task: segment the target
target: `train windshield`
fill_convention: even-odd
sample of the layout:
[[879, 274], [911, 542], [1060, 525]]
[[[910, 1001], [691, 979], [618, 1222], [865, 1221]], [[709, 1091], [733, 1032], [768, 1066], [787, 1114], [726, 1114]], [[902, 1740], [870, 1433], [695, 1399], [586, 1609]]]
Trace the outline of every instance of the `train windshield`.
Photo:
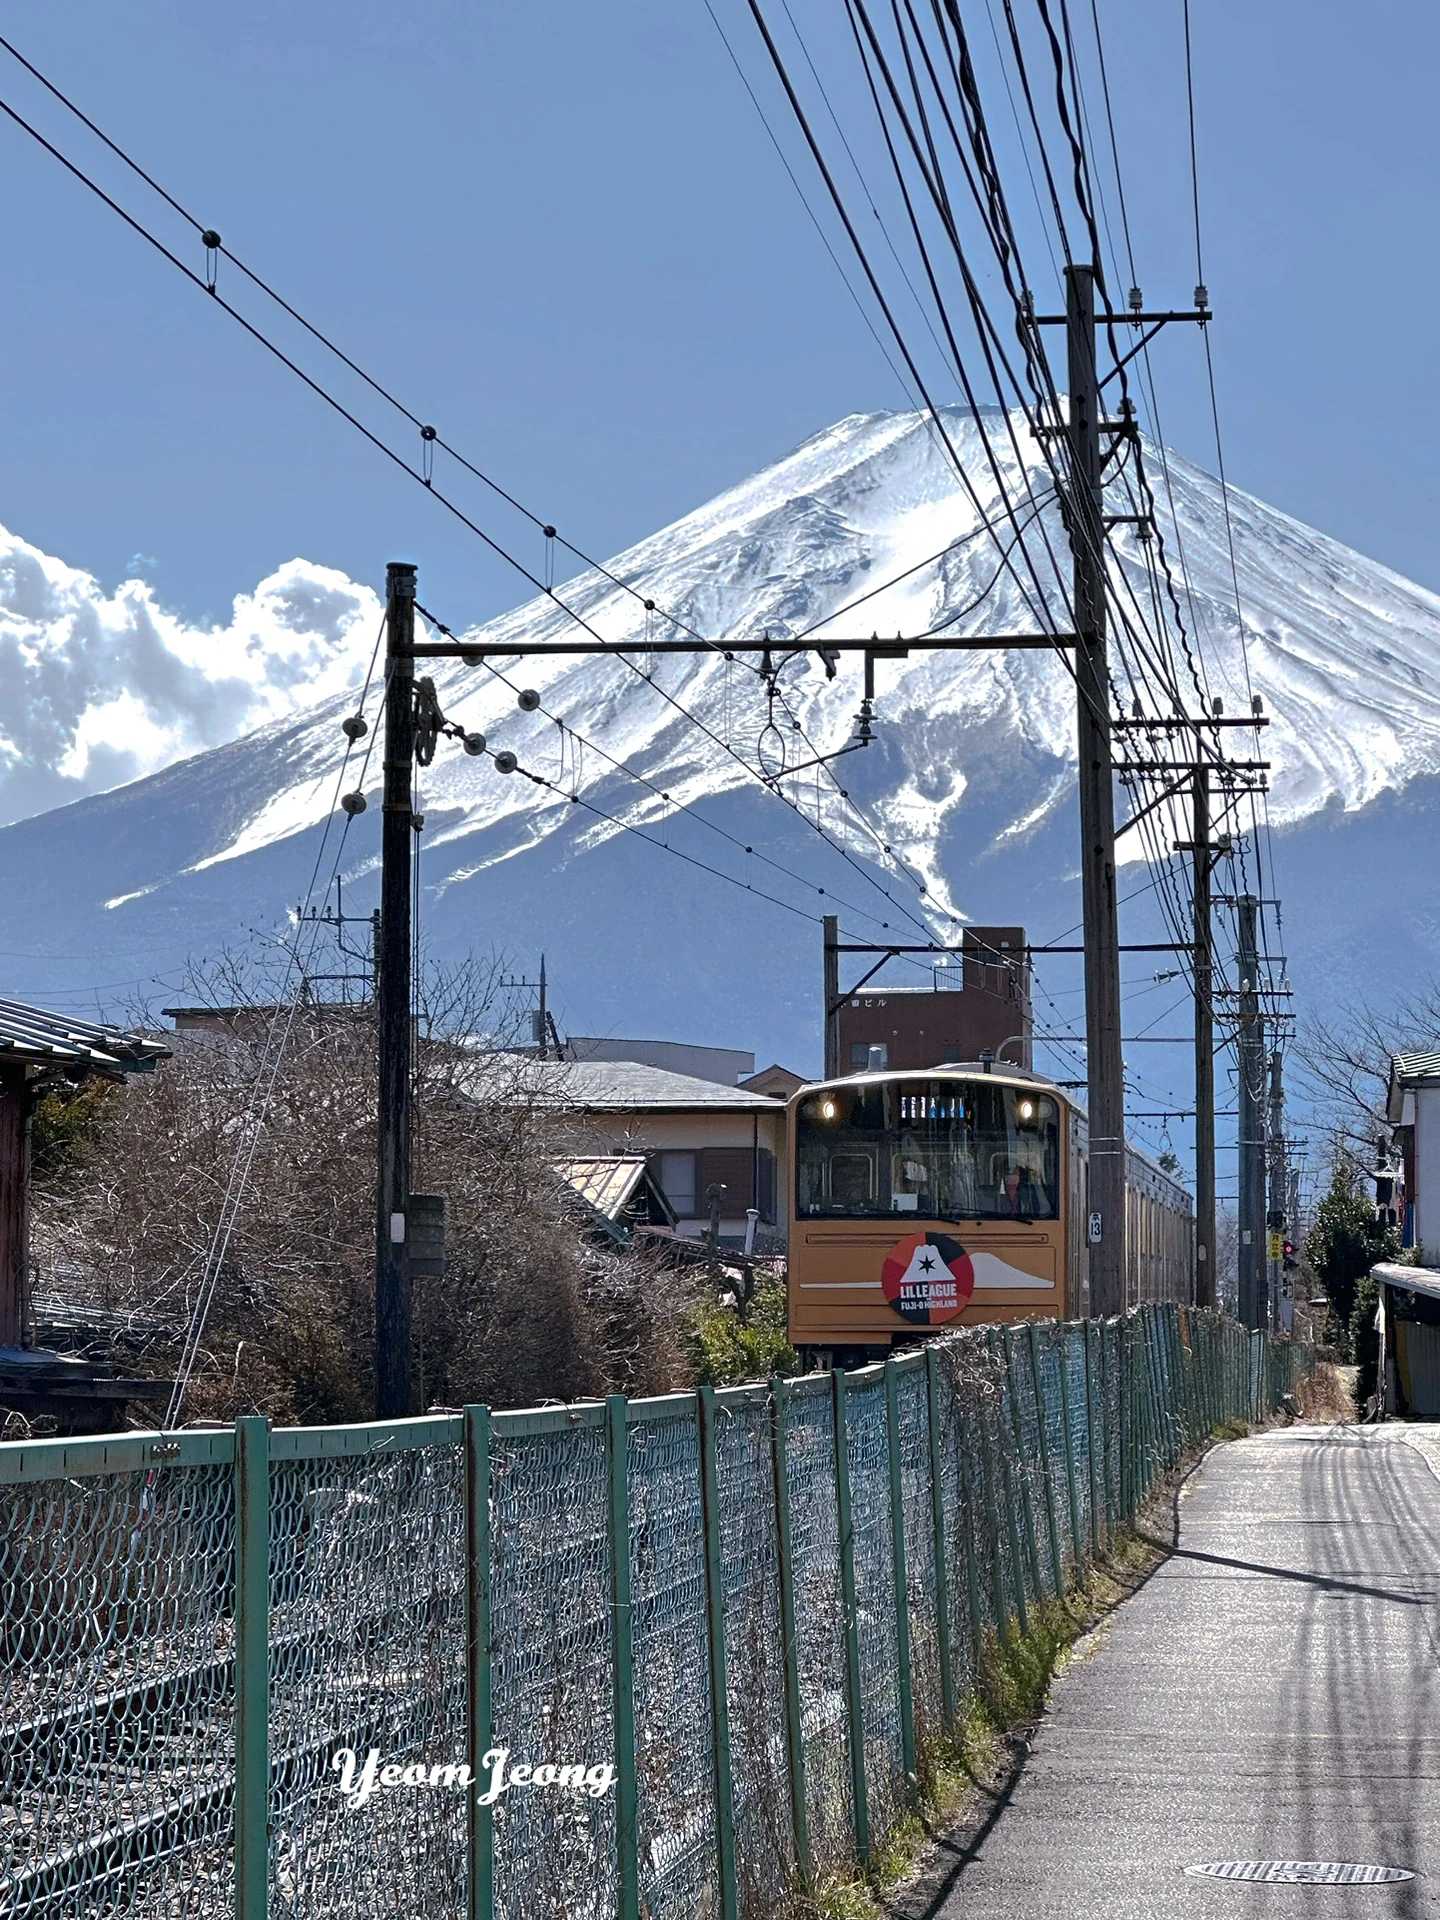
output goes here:
[[802, 1099], [796, 1113], [796, 1207], [800, 1218], [877, 1218], [908, 1214], [947, 1221], [987, 1219], [1057, 1219], [1059, 1214], [1059, 1114], [1056, 1100], [1038, 1091], [986, 1081], [908, 1079], [829, 1088]]

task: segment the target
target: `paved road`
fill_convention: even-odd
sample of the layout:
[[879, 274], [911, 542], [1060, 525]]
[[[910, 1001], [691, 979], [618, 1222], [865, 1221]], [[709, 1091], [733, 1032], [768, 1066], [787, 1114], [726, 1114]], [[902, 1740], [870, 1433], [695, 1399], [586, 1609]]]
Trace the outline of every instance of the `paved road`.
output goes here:
[[[1097, 1648], [1059, 1681], [1027, 1762], [984, 1831], [948, 1842], [944, 1886], [896, 1909], [932, 1920], [1152, 1920], [1228, 1920], [1340, 1914], [1426, 1920], [1440, 1916], [1440, 1467], [1391, 1428], [1291, 1427], [1216, 1449], [1189, 1482], [1179, 1505], [1179, 1549], [1101, 1631]], [[1279, 1857], [1408, 1866], [1419, 1878], [1394, 1887], [1337, 1889], [1219, 1884], [1185, 1877], [1191, 1862]]]

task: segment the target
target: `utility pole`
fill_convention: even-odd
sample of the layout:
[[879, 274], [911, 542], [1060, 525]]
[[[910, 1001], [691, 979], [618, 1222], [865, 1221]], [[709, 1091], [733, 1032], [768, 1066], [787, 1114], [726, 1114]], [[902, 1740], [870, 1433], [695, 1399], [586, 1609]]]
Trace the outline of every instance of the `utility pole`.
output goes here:
[[1093, 269], [1087, 266], [1066, 266], [1069, 406], [1068, 417], [1072, 481], [1068, 503], [1072, 550], [1078, 704], [1079, 795], [1084, 926], [1089, 1140], [1089, 1245], [1090, 1313], [1100, 1316], [1123, 1312], [1126, 1300], [1124, 1169], [1124, 1102], [1109, 685], [1106, 632], [1104, 514], [1095, 347], [1095, 293]]
[[416, 567], [392, 562], [387, 567], [386, 682], [382, 836], [382, 873], [377, 977], [378, 1024], [378, 1144], [375, 1289], [375, 1413], [383, 1420], [413, 1413], [411, 1369], [411, 1278], [408, 1233], [410, 1206], [411, 969], [411, 893], [415, 711], [413, 652]]
[[1270, 1325], [1273, 1331], [1286, 1331], [1286, 1316], [1283, 1310], [1283, 1244], [1286, 1214], [1286, 1170], [1284, 1136], [1283, 1062], [1280, 1050], [1276, 1048], [1271, 1052], [1268, 1129], [1268, 1177], [1267, 1244]]
[[1239, 1034], [1238, 1038], [1239, 1216], [1239, 1308], [1241, 1320], [1252, 1329], [1264, 1329], [1268, 1321], [1268, 1301], [1265, 1277], [1265, 1148], [1263, 1031], [1258, 988], [1259, 959], [1257, 935], [1258, 899], [1247, 894], [1238, 898]]
[[839, 998], [838, 917], [826, 914], [823, 918], [823, 998], [824, 1022], [823, 1032], [824, 1064], [823, 1079], [839, 1077]]
[[1193, 773], [1193, 874], [1195, 1033], [1196, 1268], [1195, 1299], [1198, 1307], [1214, 1309], [1219, 1298], [1216, 1268], [1215, 1127], [1213, 1011], [1213, 966], [1209, 770], [1202, 762]]

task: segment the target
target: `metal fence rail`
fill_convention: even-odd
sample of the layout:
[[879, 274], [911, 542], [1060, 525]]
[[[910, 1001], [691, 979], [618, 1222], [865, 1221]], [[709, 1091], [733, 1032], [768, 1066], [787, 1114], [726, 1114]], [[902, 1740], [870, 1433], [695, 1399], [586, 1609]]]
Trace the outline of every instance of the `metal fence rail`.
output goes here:
[[[788, 1882], [869, 1857], [913, 1803], [928, 1751], [957, 1725], [994, 1637], [1025, 1632], [1035, 1611], [1074, 1585], [1164, 1474], [1220, 1426], [1269, 1414], [1312, 1365], [1310, 1352], [1209, 1315], [1161, 1305], [1102, 1323], [969, 1330], [874, 1368], [761, 1386], [494, 1416], [485, 1411], [350, 1428], [278, 1430], [250, 1417], [229, 1431], [0, 1446], [0, 1912], [17, 1920], [340, 1920], [452, 1915], [465, 1920], [738, 1920], [771, 1912]], [[569, 1771], [488, 1793], [516, 1765]]]

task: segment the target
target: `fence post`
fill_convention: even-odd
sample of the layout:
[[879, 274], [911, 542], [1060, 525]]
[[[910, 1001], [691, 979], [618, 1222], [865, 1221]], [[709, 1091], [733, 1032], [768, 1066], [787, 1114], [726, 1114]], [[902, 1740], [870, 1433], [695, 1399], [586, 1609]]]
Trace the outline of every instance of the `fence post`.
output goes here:
[[945, 1540], [943, 1470], [939, 1369], [939, 1353], [933, 1341], [925, 1349], [927, 1432], [930, 1471], [933, 1571], [936, 1608], [936, 1625], [943, 1726], [947, 1735], [954, 1730], [956, 1704], [953, 1671], [949, 1587]]
[[481, 1803], [488, 1773], [483, 1761], [492, 1744], [490, 1572], [491, 1554], [489, 1510], [491, 1478], [489, 1409], [484, 1405], [468, 1404], [463, 1413], [466, 1534], [467, 1740], [471, 1781], [467, 1796], [468, 1901], [467, 1920], [493, 1920], [494, 1829], [492, 1807]]
[[[1004, 1520], [1010, 1552], [1014, 1606], [1022, 1635], [1028, 1636], [1029, 1625], [1025, 1577], [1015, 1510], [1015, 1497], [1010, 1458], [1006, 1450], [999, 1405], [996, 1406], [993, 1427], [1003, 1493]], [[989, 1326], [986, 1330], [986, 1346], [993, 1363], [997, 1344], [997, 1329]], [[1003, 1379], [999, 1397], [1008, 1399], [1010, 1383], [1007, 1369], [1003, 1377], [997, 1373], [997, 1382]]]
[[856, 1852], [862, 1866], [869, 1863], [870, 1844], [858, 1619], [856, 1596], [853, 1526], [848, 1455], [848, 1433], [846, 1403], [846, 1375], [840, 1368], [831, 1372], [841, 1592], [844, 1633], [847, 1708]]
[[884, 1362], [884, 1383], [892, 1554], [892, 1580], [895, 1604], [897, 1669], [903, 1766], [909, 1785], [918, 1785], [916, 1756], [906, 1540], [905, 1535], [897, 1363], [893, 1355]]
[[638, 1807], [633, 1659], [633, 1631], [629, 1517], [627, 1404], [624, 1395], [610, 1395], [606, 1401], [608, 1488], [608, 1541], [610, 1558], [613, 1666], [612, 1677], [616, 1788], [616, 1821], [618, 1920], [640, 1920], [638, 1873]]
[[1134, 1452], [1134, 1372], [1132, 1343], [1129, 1317], [1122, 1317], [1118, 1322], [1120, 1481], [1119, 1518], [1122, 1524], [1128, 1524], [1133, 1514]]
[[1143, 1442], [1141, 1485], [1136, 1507], [1147, 1498], [1157, 1476], [1157, 1465], [1160, 1441], [1158, 1383], [1153, 1342], [1155, 1315], [1153, 1306], [1141, 1307], [1137, 1322], [1140, 1350], [1140, 1389]]
[[1059, 1373], [1069, 1518], [1076, 1580], [1083, 1587], [1086, 1581], [1085, 1561], [1072, 1425], [1069, 1358], [1070, 1334], [1068, 1325], [1062, 1322], [1059, 1327]]
[[[998, 1420], [992, 1419], [989, 1398], [993, 1382], [993, 1371], [987, 1366], [977, 1408], [978, 1416], [980, 1495], [979, 1512], [983, 1519], [989, 1559], [990, 1608], [997, 1636], [1005, 1635], [1012, 1625], [1013, 1607], [1005, 1589], [1000, 1527], [999, 1467], [994, 1452], [998, 1439]], [[977, 1335], [977, 1342], [983, 1349], [987, 1364], [992, 1356], [983, 1332]]]
[[782, 1378], [771, 1380], [771, 1435], [784, 1670], [788, 1772], [797, 1872], [802, 1885], [809, 1886], [812, 1877], [799, 1668], [799, 1648], [796, 1618], [792, 1527], [788, 1466], [786, 1420], [789, 1386]]
[[1166, 1316], [1167, 1368], [1169, 1386], [1174, 1464], [1178, 1468], [1186, 1450], [1186, 1428], [1183, 1367], [1180, 1343], [1180, 1311], [1177, 1303], [1171, 1302]]
[[[1028, 1323], [1027, 1333], [1037, 1420], [1037, 1427], [1052, 1570], [1054, 1595], [1058, 1599], [1064, 1591], [1064, 1566], [1055, 1506], [1054, 1489], [1050, 1465], [1045, 1401], [1041, 1380], [1041, 1353], [1038, 1324], [1033, 1320]], [[1060, 1371], [1063, 1381], [1064, 1357], [1062, 1350]], [[1066, 1397], [1062, 1386], [1062, 1414]], [[1068, 1431], [1066, 1441], [1068, 1453]]]
[[1020, 1482], [1021, 1510], [1025, 1532], [1025, 1555], [1030, 1569], [1033, 1589], [1037, 1604], [1044, 1598], [1036, 1533], [1036, 1520], [1024, 1434], [1020, 1392], [1017, 1383], [1015, 1356], [1010, 1327], [1007, 1323], [1000, 1330], [1005, 1361], [1007, 1390], [1011, 1411], [1011, 1428], [1014, 1442], [1015, 1472]]
[[[963, 1535], [967, 1599], [972, 1631], [971, 1679], [978, 1675], [984, 1652], [985, 1621], [976, 1558], [976, 1537], [984, 1507], [983, 1458], [982, 1452], [981, 1489], [978, 1498], [975, 1489], [976, 1463], [971, 1454], [976, 1425], [972, 1422], [967, 1428], [957, 1427], [957, 1453], [964, 1522]], [[996, 1588], [995, 1568], [999, 1552], [992, 1545], [991, 1576], [992, 1603]], [[1000, 1631], [1004, 1605], [996, 1611], [996, 1632]]]
[[[1108, 1489], [1105, 1467], [1105, 1430], [1103, 1376], [1103, 1324], [1098, 1328], [1089, 1320], [1083, 1323], [1084, 1342], [1087, 1450], [1091, 1498], [1091, 1531], [1092, 1551], [1097, 1555], [1103, 1551], [1106, 1537]], [[1099, 1360], [1094, 1357], [1097, 1346], [1099, 1350]]]
[[236, 1757], [234, 1823], [236, 1920], [265, 1920], [268, 1913], [269, 1739], [269, 1569], [270, 1550], [269, 1421], [262, 1415], [247, 1415], [236, 1421], [235, 1480], [235, 1643]]
[[1114, 1371], [1114, 1358], [1110, 1352], [1110, 1323], [1100, 1320], [1100, 1429], [1104, 1435], [1100, 1460], [1106, 1482], [1106, 1546], [1112, 1546], [1116, 1537], [1116, 1519], [1117, 1495], [1109, 1491], [1113, 1483], [1117, 1485], [1116, 1436], [1110, 1427], [1110, 1376]]
[[717, 1467], [714, 1388], [705, 1384], [697, 1390], [697, 1429], [704, 1549], [709, 1677], [715, 1783], [716, 1843], [720, 1898], [720, 1920], [738, 1920], [738, 1900], [735, 1852], [733, 1781], [729, 1727], [724, 1592]]

